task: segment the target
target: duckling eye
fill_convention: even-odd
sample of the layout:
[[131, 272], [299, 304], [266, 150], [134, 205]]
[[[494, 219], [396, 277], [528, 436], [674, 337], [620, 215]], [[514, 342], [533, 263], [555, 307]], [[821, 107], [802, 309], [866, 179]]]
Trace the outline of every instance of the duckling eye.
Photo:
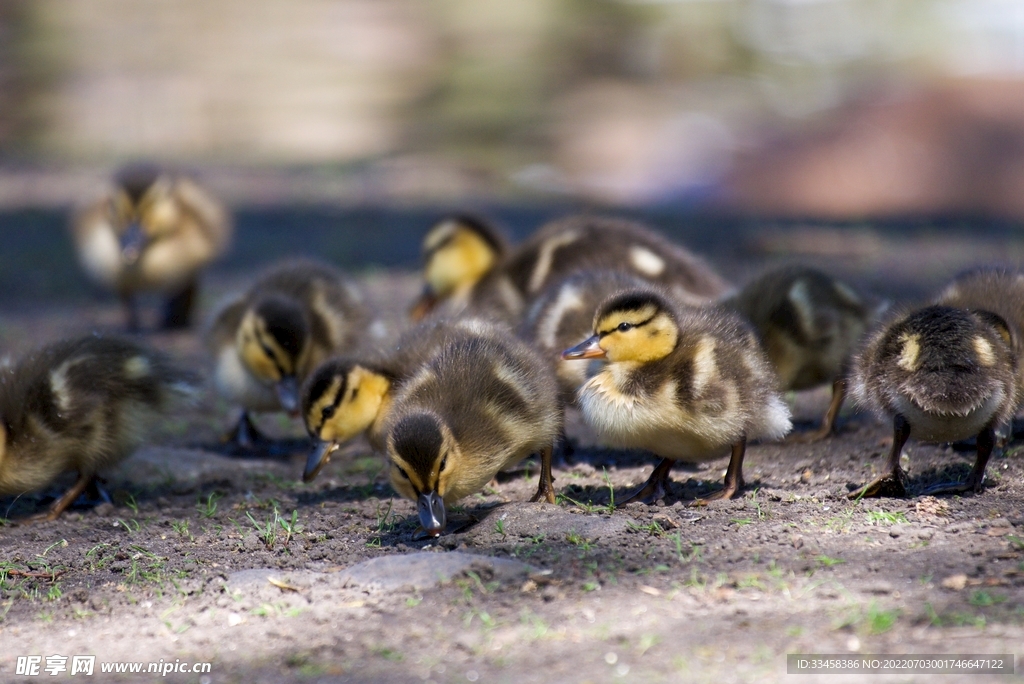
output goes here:
[[447, 461], [447, 455], [445, 455], [445, 456], [442, 460], [439, 468], [439, 472], [444, 471], [446, 467]]
[[336, 407], [333, 405], [323, 407], [322, 412], [321, 412], [323, 420], [327, 420], [331, 418], [336, 412]]
[[398, 468], [398, 469], [400, 473], [406, 480], [410, 479], [407, 473], [403, 468], [399, 467]]
[[617, 327], [618, 332], [626, 332], [630, 330], [634, 327], [632, 323], [626, 322], [621, 322]]

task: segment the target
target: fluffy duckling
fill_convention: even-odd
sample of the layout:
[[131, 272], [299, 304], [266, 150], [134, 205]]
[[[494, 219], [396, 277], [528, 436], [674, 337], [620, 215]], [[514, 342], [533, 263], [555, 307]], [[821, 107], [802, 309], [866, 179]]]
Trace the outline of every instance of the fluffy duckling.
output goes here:
[[427, 534], [437, 536], [446, 526], [446, 505], [482, 489], [498, 472], [537, 452], [542, 462], [539, 486], [533, 502], [542, 498], [554, 504], [551, 470], [552, 447], [561, 432], [562, 416], [557, 389], [548, 364], [531, 347], [500, 330], [457, 333], [433, 358], [405, 382], [394, 398], [383, 430], [392, 486], [403, 496], [417, 502], [421, 526]]
[[1024, 274], [985, 268], [959, 277], [940, 295], [935, 304], [897, 318], [871, 336], [854, 363], [854, 393], [860, 402], [893, 419], [894, 437], [884, 475], [850, 494], [851, 499], [866, 496], [906, 496], [907, 475], [899, 464], [903, 446], [910, 437], [929, 442], [949, 442], [976, 436], [977, 452], [974, 466], [965, 483], [938, 483], [923, 493], [976, 492], [982, 488], [986, 464], [995, 446], [995, 429], [1009, 421], [1024, 401], [1024, 380], [1020, 363], [1022, 325], [1024, 321]]
[[832, 400], [818, 430], [794, 437], [794, 441], [815, 441], [831, 436], [847, 390], [846, 374], [850, 357], [878, 313], [878, 308], [869, 304], [849, 286], [816, 269], [802, 266], [788, 266], [770, 271], [753, 281], [723, 303], [743, 315], [753, 326], [779, 379], [782, 391], [808, 389], [828, 382], [832, 382]]
[[699, 258], [643, 225], [632, 221], [602, 216], [573, 216], [546, 224], [522, 245], [507, 256], [504, 244], [487, 224], [454, 219], [443, 220], [428, 233], [425, 240], [426, 291], [414, 309], [414, 315], [426, 314], [441, 300], [448, 300], [449, 310], [456, 313], [468, 309], [479, 315], [488, 315], [513, 324], [520, 319], [527, 305], [550, 284], [579, 271], [604, 269], [624, 271], [665, 287], [681, 302], [702, 303], [722, 295], [728, 284]]
[[311, 261], [295, 261], [273, 268], [256, 281], [247, 292], [227, 303], [214, 318], [207, 336], [208, 345], [216, 360], [214, 384], [223, 397], [242, 406], [243, 410], [237, 426], [227, 439], [245, 448], [265, 439], [256, 430], [249, 417], [249, 411], [276, 411], [297, 412], [300, 404], [299, 385], [314, 368], [334, 353], [357, 350], [372, 333], [371, 316], [362, 301], [362, 295], [355, 285], [329, 265]]
[[142, 291], [156, 291], [169, 296], [162, 325], [169, 330], [190, 326], [199, 272], [226, 250], [232, 233], [232, 225], [225, 207], [191, 178], [166, 172], [147, 163], [123, 167], [115, 176], [113, 185], [101, 198], [78, 213], [70, 227], [81, 266], [93, 280], [117, 293], [125, 305], [128, 329], [139, 329], [139, 319], [135, 296]]
[[409, 314], [414, 321], [420, 321], [442, 303], [446, 303], [446, 312], [454, 314], [460, 313], [472, 305], [473, 313], [495, 311], [497, 319], [509, 319], [522, 308], [521, 296], [506, 284], [498, 282], [496, 275], [500, 265], [508, 257], [509, 247], [504, 234], [494, 225], [480, 217], [467, 214], [459, 214], [442, 219], [429, 230], [423, 239], [424, 290]]
[[339, 446], [360, 434], [365, 434], [373, 451], [384, 453], [383, 425], [394, 394], [408, 378], [425, 365], [445, 345], [461, 335], [494, 331], [493, 325], [479, 319], [464, 318], [460, 319], [433, 319], [422, 322], [402, 335], [391, 349], [364, 358], [348, 356], [330, 358], [315, 369], [306, 382], [302, 394], [302, 412], [307, 429], [316, 444], [308, 458], [303, 477], [304, 482], [312, 481]]
[[593, 336], [562, 354], [565, 359], [607, 359], [606, 366], [580, 388], [577, 400], [586, 421], [604, 440], [615, 446], [650, 450], [663, 458], [645, 485], [622, 503], [640, 500], [651, 502], [664, 497], [673, 461], [702, 462], [719, 458], [732, 449], [724, 487], [706, 499], [733, 498], [743, 487], [742, 466], [747, 439], [780, 439], [791, 427], [789, 411], [776, 390], [777, 381], [754, 334], [739, 316], [720, 307], [678, 307], [661, 293], [648, 289], [617, 294], [600, 305], [593, 319]]
[[196, 380], [161, 354], [134, 341], [90, 336], [51, 344], [31, 353], [15, 364], [0, 369], [0, 495], [20, 494], [43, 488], [68, 469], [78, 472], [75, 484], [53, 504], [44, 519], [54, 520], [94, 482], [97, 472], [113, 466], [131, 454], [161, 414], [196, 394]]
[[628, 273], [609, 270], [592, 270], [578, 273], [548, 286], [530, 306], [518, 330], [520, 336], [540, 351], [544, 357], [555, 359], [555, 372], [564, 404], [574, 403], [578, 389], [605, 364], [599, 360], [588, 363], [562, 358], [560, 352], [588, 335], [593, 331], [593, 316], [599, 305], [616, 293], [649, 287], [649, 283]]

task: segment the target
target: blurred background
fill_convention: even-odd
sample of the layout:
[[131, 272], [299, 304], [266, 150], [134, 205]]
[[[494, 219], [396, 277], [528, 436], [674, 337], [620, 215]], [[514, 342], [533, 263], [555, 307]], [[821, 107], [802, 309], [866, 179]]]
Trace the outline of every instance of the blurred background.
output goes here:
[[[495, 211], [520, 236], [548, 216], [569, 209], [598, 208], [642, 214], [688, 238], [726, 245], [745, 228], [763, 248], [765, 221], [947, 225], [970, 231], [978, 219], [1012, 234], [1024, 215], [1024, 3], [1015, 0], [302, 0], [0, 0], [0, 203], [5, 223], [36, 227], [36, 235], [62, 230], [66, 208], [91, 196], [118, 163], [143, 158], [193, 169], [238, 211], [240, 235], [309, 228], [307, 249], [347, 264], [414, 265], [420, 237], [434, 209], [467, 206]], [[889, 248], [870, 234], [790, 233], [769, 248], [875, 258]], [[11, 263], [52, 265], [56, 248], [37, 241], [0, 253], [0, 287], [15, 293], [48, 286], [46, 273], [14, 278]], [[232, 263], [249, 265], [265, 248], [240, 239]], [[337, 225], [354, 228], [340, 244]]]
[[234, 203], [302, 200], [356, 204], [375, 201], [567, 200], [624, 206], [676, 203], [782, 215], [867, 216], [908, 213], [1024, 214], [1024, 3], [1014, 0], [366, 0], [0, 0], [0, 200], [5, 206], [72, 202], [98, 170], [138, 156], [201, 168]]

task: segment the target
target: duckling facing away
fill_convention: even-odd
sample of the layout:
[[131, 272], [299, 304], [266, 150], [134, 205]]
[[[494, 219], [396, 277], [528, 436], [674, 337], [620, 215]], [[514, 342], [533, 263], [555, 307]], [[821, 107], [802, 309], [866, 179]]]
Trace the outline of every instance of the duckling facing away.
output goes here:
[[450, 218], [436, 225], [425, 237], [426, 291], [413, 310], [414, 316], [427, 314], [440, 300], [448, 300], [452, 313], [467, 310], [511, 323], [520, 319], [527, 305], [550, 284], [579, 271], [605, 269], [623, 271], [663, 286], [678, 300], [690, 303], [702, 303], [723, 295], [728, 284], [701, 259], [640, 223], [604, 216], [573, 216], [546, 224], [521, 246], [509, 254], [497, 231], [481, 222]]
[[717, 459], [732, 449], [724, 487], [706, 499], [732, 498], [743, 488], [742, 466], [747, 439], [779, 439], [791, 429], [789, 411], [776, 390], [777, 381], [754, 334], [738, 315], [716, 306], [690, 307], [673, 305], [662, 293], [648, 289], [619, 293], [601, 304], [594, 317], [592, 337], [562, 353], [565, 359], [607, 358], [607, 365], [579, 390], [578, 399], [584, 418], [610, 445], [649, 450], [663, 458], [644, 486], [622, 503], [640, 500], [651, 502], [663, 497], [673, 461], [701, 462]]
[[116, 292], [125, 305], [128, 329], [136, 330], [140, 327], [135, 295], [144, 291], [156, 291], [169, 296], [162, 325], [170, 330], [190, 326], [199, 272], [227, 249], [233, 229], [226, 208], [192, 179], [163, 171], [153, 165], [137, 164], [124, 167], [115, 176], [113, 186], [104, 196], [78, 213], [70, 227], [79, 259], [86, 273], [98, 283]]
[[1024, 380], [1020, 366], [1021, 334], [1024, 323], [1024, 273], [982, 268], [958, 277], [938, 298], [935, 304], [897, 318], [872, 335], [854, 362], [854, 393], [860, 402], [893, 419], [894, 437], [884, 475], [849, 495], [852, 499], [864, 496], [906, 496], [907, 475], [899, 464], [903, 446], [910, 437], [929, 442], [949, 442], [977, 436], [977, 454], [973, 469], [964, 483], [940, 483], [927, 489], [924, 494], [981, 491], [986, 464], [995, 446], [995, 428], [1008, 422], [1024, 402]]
[[782, 391], [808, 389], [827, 382], [832, 382], [832, 399], [819, 429], [807, 434], [792, 436], [793, 441], [817, 441], [831, 435], [846, 395], [848, 363], [857, 345], [878, 313], [878, 307], [870, 305], [849, 286], [816, 269], [802, 266], [788, 266], [770, 271], [750, 283], [723, 303], [741, 314], [753, 325], [776, 372]]
[[541, 455], [541, 477], [533, 502], [542, 498], [554, 504], [551, 470], [551, 450], [561, 431], [562, 415], [556, 384], [545, 361], [527, 345], [499, 329], [495, 331], [458, 332], [437, 354], [402, 385], [389, 408], [383, 432], [392, 486], [403, 496], [417, 502], [420, 524], [427, 534], [438, 536], [446, 526], [446, 505], [482, 489], [498, 472], [537, 452]]
[[347, 356], [330, 358], [315, 369], [302, 389], [302, 412], [307, 429], [316, 444], [309, 456], [303, 475], [304, 482], [312, 481], [339, 446], [360, 434], [365, 434], [374, 451], [384, 453], [383, 425], [394, 394], [410, 376], [420, 369], [447, 344], [462, 336], [476, 332], [495, 332], [494, 324], [473, 318], [445, 319], [432, 318], [405, 332], [390, 349], [362, 357]]
[[332, 267], [314, 261], [294, 261], [275, 267], [259, 278], [247, 292], [227, 303], [214, 318], [207, 335], [207, 343], [216, 360], [213, 383], [226, 399], [241, 405], [243, 410], [237, 426], [226, 438], [242, 448], [266, 439], [257, 432], [248, 415], [250, 411], [284, 411], [295, 414], [299, 408], [299, 386], [311, 371], [333, 353], [356, 351], [372, 334], [371, 317], [356, 286]]
[[560, 352], [590, 334], [593, 329], [593, 316], [599, 305], [616, 293], [650, 287], [650, 283], [628, 273], [609, 270], [591, 270], [578, 273], [548, 286], [531, 304], [518, 330], [520, 337], [528, 341], [546, 357], [555, 359], [555, 372], [564, 404], [575, 402], [577, 390], [605, 364], [597, 359], [589, 363], [562, 358]]
[[54, 520], [93, 483], [98, 472], [115, 465], [133, 452], [161, 414], [196, 396], [197, 380], [161, 354], [134, 341], [90, 336], [51, 344], [29, 354], [13, 365], [0, 368], [0, 495], [20, 494], [40, 489], [69, 469], [79, 473], [74, 485], [52, 505], [45, 519]]

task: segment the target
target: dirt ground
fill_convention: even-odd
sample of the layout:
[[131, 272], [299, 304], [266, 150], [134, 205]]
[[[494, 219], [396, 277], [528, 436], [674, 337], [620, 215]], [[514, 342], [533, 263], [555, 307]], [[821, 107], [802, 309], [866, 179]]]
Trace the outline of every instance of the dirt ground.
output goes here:
[[[381, 459], [360, 442], [348, 447], [308, 486], [300, 481], [305, 451], [301, 426], [283, 417], [264, 416], [260, 426], [283, 439], [281, 448], [264, 458], [231, 458], [217, 443], [233, 416], [231, 407], [209, 394], [193, 412], [169, 417], [157, 436], [107, 478], [116, 503], [71, 512], [54, 523], [15, 525], [60, 489], [0, 502], [0, 682], [53, 680], [15, 675], [17, 656], [69, 656], [95, 654], [97, 681], [250, 682], [769, 682], [936, 681], [934, 675], [788, 675], [786, 654], [1021, 654], [1024, 633], [1024, 448], [1013, 442], [988, 465], [988, 486], [981, 495], [847, 501], [846, 492], [877, 474], [891, 438], [889, 427], [849, 407], [836, 439], [812, 445], [755, 444], [748, 449], [743, 497], [693, 508], [688, 501], [720, 484], [726, 461], [693, 470], [677, 465], [665, 505], [613, 505], [648, 476], [655, 462], [650, 455], [601, 449], [571, 414], [569, 434], [577, 446], [573, 462], [555, 468], [558, 505], [525, 503], [536, 488], [535, 466], [502, 475], [498, 487], [463, 501], [461, 513], [479, 521], [464, 531], [431, 541], [413, 541], [414, 505], [392, 495]], [[948, 231], [902, 238], [862, 231], [791, 228], [748, 235], [743, 250], [708, 254], [713, 263], [738, 282], [770, 263], [795, 257], [822, 265], [895, 302], [925, 294], [966, 265], [995, 261], [1024, 263], [1024, 244], [1013, 235]], [[9, 354], [75, 331], [116, 328], [120, 313], [111, 301], [85, 305], [56, 302], [0, 309], [0, 342]], [[915, 492], [943, 477], [967, 475], [974, 452], [911, 442], [904, 454]], [[361, 277], [378, 310], [397, 327], [417, 285], [408, 272], [377, 271]], [[101, 663], [211, 663], [209, 674], [103, 675]], [[210, 366], [194, 334], [151, 334], [148, 339], [204, 370]], [[825, 389], [789, 397], [803, 430], [823, 412], [829, 397]], [[237, 271], [209, 277], [203, 309], [245, 279]], [[944, 675], [942, 682], [1024, 681], [1019, 675]]]

